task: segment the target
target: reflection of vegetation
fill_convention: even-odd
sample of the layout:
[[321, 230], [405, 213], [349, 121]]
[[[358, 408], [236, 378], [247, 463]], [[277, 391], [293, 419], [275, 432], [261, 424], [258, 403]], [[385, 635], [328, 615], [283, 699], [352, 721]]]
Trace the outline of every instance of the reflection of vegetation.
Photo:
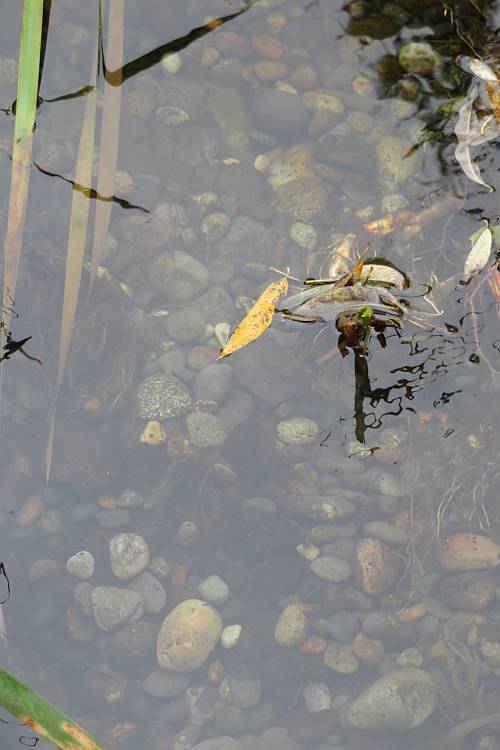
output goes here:
[[0, 668], [0, 705], [20, 720], [37, 734], [46, 739], [61, 750], [104, 750], [103, 746], [90, 736], [77, 724], [71, 721], [66, 715], [8, 672]]

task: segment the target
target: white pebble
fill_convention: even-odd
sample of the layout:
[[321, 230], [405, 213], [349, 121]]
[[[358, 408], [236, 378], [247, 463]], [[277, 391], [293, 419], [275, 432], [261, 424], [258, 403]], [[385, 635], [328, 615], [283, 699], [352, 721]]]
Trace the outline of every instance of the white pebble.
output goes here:
[[95, 560], [93, 554], [87, 551], [80, 551], [69, 558], [66, 564], [67, 571], [71, 574], [83, 580], [89, 579], [93, 576], [95, 569]]
[[180, 69], [182, 65], [182, 59], [178, 53], [168, 53], [162, 58], [161, 62], [161, 66], [164, 72], [168, 74], [176, 74]]
[[242, 630], [242, 626], [238, 624], [234, 624], [225, 627], [222, 631], [220, 640], [222, 647], [226, 649], [230, 649], [234, 647], [237, 643], [240, 637]]

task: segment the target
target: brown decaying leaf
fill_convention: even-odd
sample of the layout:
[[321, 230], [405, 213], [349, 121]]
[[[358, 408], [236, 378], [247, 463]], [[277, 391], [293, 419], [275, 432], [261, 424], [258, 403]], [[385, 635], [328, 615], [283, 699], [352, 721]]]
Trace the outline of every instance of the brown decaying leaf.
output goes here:
[[431, 206], [419, 212], [405, 211], [401, 211], [391, 214], [385, 216], [369, 223], [363, 224], [363, 228], [369, 233], [378, 236], [385, 236], [397, 230], [402, 230], [403, 237], [408, 239], [420, 233], [429, 222], [437, 218], [441, 215], [453, 209], [457, 205], [458, 200], [449, 196], [440, 201], [437, 201]]
[[276, 303], [286, 294], [288, 287], [288, 279], [284, 276], [281, 280], [269, 284], [245, 317], [233, 332], [224, 348], [220, 351], [220, 358], [226, 357], [250, 343], [260, 336], [270, 326], [275, 310]]
[[363, 228], [369, 233], [378, 236], [385, 236], [397, 230], [406, 227], [416, 220], [418, 216], [415, 212], [405, 211], [400, 211], [395, 213], [389, 214], [381, 218], [368, 223], [363, 224]]
[[[108, 33], [105, 60], [106, 69], [113, 71], [112, 84], [105, 78], [100, 137], [99, 160], [97, 183], [97, 194], [107, 198], [113, 196], [115, 188], [115, 177], [118, 154], [121, 100], [121, 90], [123, 58], [123, 34], [124, 0], [110, 0], [108, 15]], [[101, 262], [113, 204], [111, 200], [96, 200], [95, 221], [89, 287], [89, 297], [97, 270]]]
[[55, 393], [50, 413], [45, 459], [46, 477], [48, 482], [52, 460], [55, 429], [56, 406], [70, 345], [79, 294], [84, 261], [90, 203], [90, 196], [75, 187], [82, 185], [91, 186], [95, 135], [96, 103], [97, 50], [90, 81], [93, 91], [87, 95], [82, 129], [76, 165], [69, 229], [63, 304], [60, 335], [58, 368]]

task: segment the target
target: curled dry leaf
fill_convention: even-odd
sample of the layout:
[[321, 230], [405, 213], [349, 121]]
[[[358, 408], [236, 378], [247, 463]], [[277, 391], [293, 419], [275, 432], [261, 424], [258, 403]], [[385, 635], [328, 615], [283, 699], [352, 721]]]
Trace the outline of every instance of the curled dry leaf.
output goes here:
[[234, 331], [220, 353], [221, 358], [226, 357], [250, 343], [260, 336], [270, 326], [275, 311], [275, 307], [277, 303], [288, 290], [288, 279], [284, 276], [281, 280], [269, 284], [241, 322]]
[[493, 69], [487, 64], [477, 58], [462, 56], [459, 62], [462, 69], [478, 78], [482, 81], [489, 82], [496, 82], [498, 79]]
[[491, 190], [492, 188], [483, 181], [481, 177], [479, 167], [473, 163], [470, 152], [471, 138], [471, 130], [474, 135], [477, 122], [477, 118], [473, 109], [475, 100], [479, 94], [479, 82], [474, 81], [469, 88], [466, 100], [460, 108], [455, 128], [455, 133], [458, 142], [455, 151], [455, 158], [466, 175], [471, 180]]
[[492, 245], [492, 233], [489, 227], [487, 226], [472, 236], [472, 246], [466, 259], [464, 265], [464, 272], [467, 281], [474, 274], [482, 270], [486, 265], [490, 257]]

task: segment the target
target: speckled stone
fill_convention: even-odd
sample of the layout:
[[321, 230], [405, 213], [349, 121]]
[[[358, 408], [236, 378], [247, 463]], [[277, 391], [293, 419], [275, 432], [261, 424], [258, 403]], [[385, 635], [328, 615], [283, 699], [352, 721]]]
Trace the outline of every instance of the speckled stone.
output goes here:
[[111, 567], [115, 576], [121, 580], [125, 580], [134, 577], [146, 569], [149, 564], [150, 559], [150, 555], [147, 543], [141, 536], [131, 533], [121, 533], [111, 539], [109, 545], [109, 551]]
[[307, 711], [314, 713], [330, 709], [332, 701], [330, 690], [325, 683], [317, 682], [310, 682], [303, 688], [303, 696]]
[[107, 586], [100, 586], [93, 589], [91, 593], [91, 598], [92, 610], [96, 624], [100, 628], [104, 630], [110, 630], [118, 627], [126, 623], [140, 619], [144, 611], [144, 603], [141, 595], [136, 592], [129, 589]]
[[87, 551], [80, 551], [69, 558], [66, 564], [66, 567], [69, 573], [83, 580], [87, 580], [93, 576], [95, 569], [95, 560], [93, 554]]
[[305, 445], [313, 443], [317, 437], [319, 430], [317, 423], [306, 417], [296, 417], [280, 421], [277, 426], [277, 434], [279, 439], [284, 443], [288, 445]]
[[295, 647], [303, 643], [309, 631], [310, 623], [306, 613], [305, 607], [299, 604], [289, 604], [281, 613], [276, 623], [274, 634], [275, 640], [280, 646], [291, 647]]
[[195, 446], [200, 448], [213, 447], [220, 447], [226, 442], [227, 434], [223, 427], [219, 418], [215, 415], [204, 412], [199, 411], [191, 412], [187, 417], [186, 422], [190, 439]]
[[192, 401], [188, 389], [172, 375], [165, 373], [158, 373], [144, 378], [137, 391], [138, 416], [148, 419], [165, 419], [182, 415], [188, 411]]
[[431, 674], [421, 669], [411, 668], [405, 668], [390, 672], [379, 679], [359, 695], [350, 707], [347, 717], [350, 724], [355, 728], [363, 730], [389, 730], [404, 731], [418, 726], [428, 719], [437, 706], [438, 696], [437, 687]]

